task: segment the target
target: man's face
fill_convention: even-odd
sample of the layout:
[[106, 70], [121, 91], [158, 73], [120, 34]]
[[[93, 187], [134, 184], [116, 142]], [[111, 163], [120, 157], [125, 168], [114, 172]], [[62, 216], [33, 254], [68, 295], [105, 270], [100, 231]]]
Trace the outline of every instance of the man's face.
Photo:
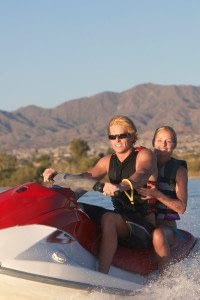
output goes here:
[[[119, 125], [112, 125], [110, 128], [110, 136], [114, 139], [110, 139], [110, 142], [113, 149], [116, 153], [124, 153], [133, 148], [133, 137], [128, 134], [126, 129], [123, 126]], [[123, 136], [120, 136], [121, 135]]]

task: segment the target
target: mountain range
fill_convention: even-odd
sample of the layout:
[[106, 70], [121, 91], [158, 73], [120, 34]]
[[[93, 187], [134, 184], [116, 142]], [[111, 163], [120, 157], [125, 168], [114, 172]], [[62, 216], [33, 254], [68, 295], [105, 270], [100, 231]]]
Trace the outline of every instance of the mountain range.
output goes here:
[[103, 92], [90, 97], [85, 97], [64, 102], [60, 105], [50, 109], [40, 107], [32, 105], [20, 108], [11, 112], [0, 110], [0, 151], [10, 151], [14, 149], [23, 149], [38, 148], [57, 147], [67, 145], [72, 140], [76, 138], [81, 138], [93, 144], [107, 142], [106, 135], [106, 127], [109, 120], [113, 115], [120, 114], [129, 116], [135, 122], [139, 135], [144, 139], [150, 140], [154, 131], [158, 126], [167, 125], [173, 126], [180, 138], [184, 140], [190, 138], [198, 142], [200, 135], [199, 125], [200, 119], [200, 86], [184, 85], [160, 85], [149, 83], [139, 85], [118, 93], [114, 92]]

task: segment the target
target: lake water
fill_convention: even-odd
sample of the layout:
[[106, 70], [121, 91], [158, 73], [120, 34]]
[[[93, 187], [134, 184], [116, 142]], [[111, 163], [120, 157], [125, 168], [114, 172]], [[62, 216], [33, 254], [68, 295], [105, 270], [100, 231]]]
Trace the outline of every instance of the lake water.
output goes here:
[[[188, 299], [193, 300], [200, 299], [200, 246], [198, 246], [192, 256], [170, 267], [166, 274], [161, 277], [157, 280], [151, 281], [145, 286], [141, 294], [137, 296], [127, 297], [127, 299], [140, 300], [174, 300], [184, 300]], [[200, 238], [200, 221], [199, 223], [200, 215], [200, 179], [191, 179], [189, 182], [189, 193], [188, 206], [186, 211], [179, 222], [178, 227], [188, 231], [198, 238]], [[92, 203], [109, 208], [112, 206], [109, 198], [101, 195], [100, 193], [91, 192], [84, 195], [80, 200], [88, 203]], [[88, 300], [100, 299], [105, 300], [116, 299], [114, 295], [110, 296], [106, 296], [95, 292], [87, 296]], [[73, 294], [70, 296], [59, 298], [59, 294], [57, 299], [75, 299]], [[50, 293], [48, 296], [49, 300], [52, 300]], [[47, 299], [41, 295], [41, 298], [36, 299]]]

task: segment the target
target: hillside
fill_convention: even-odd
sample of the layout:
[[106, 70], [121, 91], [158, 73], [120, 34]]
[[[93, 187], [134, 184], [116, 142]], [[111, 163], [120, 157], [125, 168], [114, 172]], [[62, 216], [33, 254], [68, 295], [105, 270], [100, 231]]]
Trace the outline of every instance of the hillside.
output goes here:
[[66, 145], [74, 138], [82, 138], [93, 144], [106, 142], [106, 126], [110, 117], [116, 114], [124, 114], [132, 118], [136, 125], [144, 143], [149, 142], [152, 136], [152, 132], [160, 125], [169, 125], [174, 127], [178, 134], [182, 146], [190, 148], [198, 146], [200, 134], [199, 126], [200, 114], [200, 87], [195, 86], [173, 85], [168, 86], [151, 84], [142, 84], [120, 93], [110, 92], [103, 92], [90, 97], [77, 99], [65, 102], [57, 107], [50, 109], [46, 109], [35, 106], [30, 106], [24, 107], [12, 112], [0, 111], [0, 151], [8, 151], [21, 148], [23, 149], [55, 147]]

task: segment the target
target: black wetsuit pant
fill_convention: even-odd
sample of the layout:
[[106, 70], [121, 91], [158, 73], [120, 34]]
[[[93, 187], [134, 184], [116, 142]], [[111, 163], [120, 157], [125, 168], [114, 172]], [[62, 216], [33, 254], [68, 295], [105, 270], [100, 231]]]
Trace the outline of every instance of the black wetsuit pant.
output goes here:
[[115, 210], [111, 210], [98, 206], [79, 202], [79, 204], [82, 209], [89, 217], [92, 221], [99, 225], [101, 224], [101, 219], [103, 214], [107, 212], [116, 213], [120, 214], [125, 220], [130, 229], [130, 234], [128, 238], [120, 239], [119, 240], [119, 244], [129, 248], [148, 248], [152, 246], [152, 234], [155, 227], [154, 225], [144, 220], [144, 218], [140, 213], [136, 213], [130, 210], [125, 209], [123, 212], [118, 212]]

